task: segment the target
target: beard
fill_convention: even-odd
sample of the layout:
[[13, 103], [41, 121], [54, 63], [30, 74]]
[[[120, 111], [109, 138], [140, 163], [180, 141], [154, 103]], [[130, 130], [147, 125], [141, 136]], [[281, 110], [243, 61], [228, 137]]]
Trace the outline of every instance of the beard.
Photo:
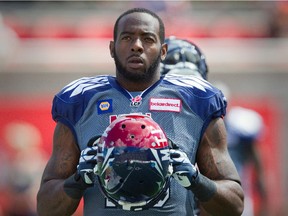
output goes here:
[[114, 60], [117, 71], [124, 77], [129, 80], [135, 82], [146, 82], [152, 80], [154, 76], [161, 61], [161, 56], [159, 52], [159, 54], [155, 60], [152, 63], [149, 68], [145, 68], [147, 69], [142, 73], [137, 73], [132, 71], [128, 71], [125, 67], [126, 66], [122, 65], [114, 49]]

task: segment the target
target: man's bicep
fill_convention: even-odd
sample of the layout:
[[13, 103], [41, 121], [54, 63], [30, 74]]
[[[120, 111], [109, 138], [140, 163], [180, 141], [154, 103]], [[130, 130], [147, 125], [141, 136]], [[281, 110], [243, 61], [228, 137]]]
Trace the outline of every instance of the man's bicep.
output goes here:
[[229, 154], [227, 149], [226, 132], [224, 122], [222, 118], [218, 118], [211, 121], [211, 122], [205, 132], [201, 141], [197, 154], [197, 165], [201, 173], [211, 179], [216, 180], [221, 180], [228, 179], [238, 181], [240, 181], [239, 176], [236, 169], [234, 164]]
[[79, 159], [79, 151], [74, 137], [71, 131], [68, 127], [61, 123], [57, 123], [54, 133], [53, 140], [53, 149], [52, 154], [48, 162], [43, 174], [43, 181], [48, 181], [52, 179], [64, 179], [72, 175], [76, 171], [76, 167], [78, 163]]

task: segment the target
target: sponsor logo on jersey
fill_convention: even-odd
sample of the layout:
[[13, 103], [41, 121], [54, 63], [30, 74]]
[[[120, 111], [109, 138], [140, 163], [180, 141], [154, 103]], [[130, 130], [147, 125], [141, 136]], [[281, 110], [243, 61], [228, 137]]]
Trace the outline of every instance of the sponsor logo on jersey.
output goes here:
[[102, 100], [97, 102], [97, 108], [98, 114], [112, 113], [111, 112], [113, 111], [112, 106], [112, 99], [108, 99], [106, 100]]
[[133, 107], [139, 107], [141, 105], [142, 101], [142, 98], [139, 94], [138, 96], [131, 98], [131, 101], [130, 106]]
[[158, 111], [175, 112], [180, 112], [181, 110], [181, 101], [180, 99], [166, 98], [151, 98], [149, 104], [151, 112], [152, 111]]

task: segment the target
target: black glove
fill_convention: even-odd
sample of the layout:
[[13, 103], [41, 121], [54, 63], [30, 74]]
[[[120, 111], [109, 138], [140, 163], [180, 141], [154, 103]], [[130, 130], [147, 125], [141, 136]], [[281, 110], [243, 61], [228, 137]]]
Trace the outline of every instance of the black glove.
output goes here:
[[185, 152], [184, 152], [178, 148], [174, 149], [170, 149], [170, 161], [172, 164], [173, 168], [173, 172], [172, 176], [176, 179], [178, 183], [187, 189], [192, 191], [195, 196], [201, 201], [205, 202], [212, 198], [217, 191], [216, 184], [211, 180], [200, 173], [198, 169], [192, 164], [191, 163]]
[[195, 185], [197, 181], [198, 173], [199, 173], [195, 166], [191, 163], [186, 154], [186, 153], [179, 149], [170, 149], [170, 161], [172, 164], [173, 168], [173, 172], [172, 176], [176, 179], [179, 184], [188, 189], [191, 185]]
[[64, 186], [64, 190], [66, 194], [75, 199], [80, 199], [87, 188], [95, 186], [94, 185], [94, 183], [96, 176], [95, 168], [97, 163], [97, 151], [98, 147], [97, 145], [99, 138], [100, 137], [93, 137], [88, 143], [87, 145], [88, 147], [81, 151], [81, 154], [79, 160], [79, 164], [77, 165], [77, 169], [76, 173], [71, 176], [67, 179], [65, 181]]

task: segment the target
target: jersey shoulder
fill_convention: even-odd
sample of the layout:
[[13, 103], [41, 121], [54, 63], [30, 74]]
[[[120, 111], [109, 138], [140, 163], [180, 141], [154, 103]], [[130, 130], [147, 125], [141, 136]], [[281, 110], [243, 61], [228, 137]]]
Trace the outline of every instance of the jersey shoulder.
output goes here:
[[84, 96], [82, 95], [88, 94], [92, 92], [99, 91], [105, 87], [108, 87], [109, 83], [109, 79], [108, 81], [109, 76], [105, 75], [100, 75], [102, 76], [90, 77], [84, 77], [76, 80], [70, 83], [63, 88], [57, 95], [57, 97], [59, 97], [63, 100], [72, 102], [82, 97]]
[[181, 95], [183, 99], [195, 113], [197, 113], [203, 120], [208, 121], [214, 118], [221, 117], [226, 115], [227, 100], [221, 91], [210, 83], [202, 78], [192, 75], [171, 75], [167, 74], [163, 79], [163, 85], [168, 88], [176, 91]]
[[199, 97], [210, 97], [219, 92], [220, 91], [216, 88], [210, 83], [202, 78], [198, 76], [190, 75], [183, 75], [167, 74], [163, 79], [163, 83], [170, 86], [171, 88], [171, 85], [174, 86], [179, 89], [179, 88], [185, 91], [192, 93], [194, 96]]
[[109, 81], [110, 76], [104, 75], [93, 77], [84, 77], [76, 80], [72, 82], [67, 85], [57, 94], [55, 96], [53, 100], [52, 111], [52, 116], [55, 121], [61, 121], [64, 123], [75, 124], [81, 117], [91, 98], [96, 94], [111, 88]]

